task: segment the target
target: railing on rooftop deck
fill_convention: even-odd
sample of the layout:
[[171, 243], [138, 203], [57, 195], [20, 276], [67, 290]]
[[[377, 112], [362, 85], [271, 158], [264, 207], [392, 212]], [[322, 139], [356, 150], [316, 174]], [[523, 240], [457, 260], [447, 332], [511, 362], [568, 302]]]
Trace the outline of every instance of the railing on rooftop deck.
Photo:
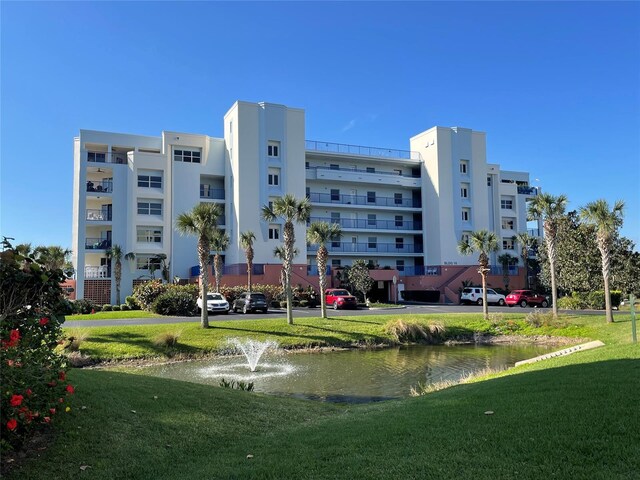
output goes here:
[[111, 213], [105, 210], [95, 209], [86, 209], [86, 221], [111, 221], [112, 217]]
[[127, 153], [113, 152], [101, 152], [87, 151], [87, 161], [93, 163], [102, 163], [123, 164], [127, 164]]
[[422, 230], [422, 222], [407, 220], [382, 220], [356, 219], [344, 218], [336, 219], [320, 217], [311, 217], [308, 222], [308, 225], [313, 222], [317, 222], [338, 223], [342, 228], [349, 229], [377, 229], [400, 230]]
[[200, 198], [217, 199], [225, 200], [225, 190], [223, 189], [214, 188], [209, 185], [205, 184], [200, 184]]
[[85, 249], [89, 250], [102, 249], [107, 249], [111, 247], [111, 240], [98, 238], [85, 238]]
[[533, 195], [537, 195], [537, 187], [529, 186], [521, 186], [521, 185], [517, 187], [517, 194]]
[[[504, 271], [502, 266], [490, 266], [490, 270], [489, 274], [494, 275], [503, 275]], [[510, 276], [517, 276], [518, 274], [518, 266], [510, 265], [507, 269], [507, 275]]]
[[406, 266], [399, 268], [397, 268], [400, 276], [439, 276], [441, 273], [441, 266], [429, 266], [419, 265], [417, 266]]
[[404, 150], [352, 145], [328, 142], [324, 142], [309, 140], [305, 140], [305, 149], [311, 151], [327, 152], [351, 155], [357, 155], [373, 157], [378, 157], [396, 159], [401, 159], [420, 160], [421, 156], [419, 152]]
[[[418, 244], [409, 244], [392, 242], [388, 243], [376, 242], [363, 242], [359, 243], [345, 242], [328, 242], [327, 246], [328, 252], [353, 253], [423, 253], [423, 246]], [[308, 245], [306, 249], [310, 252], [317, 251], [318, 245]]]
[[[225, 265], [223, 268], [223, 274], [228, 275], [247, 275], [247, 264], [233, 264], [231, 265]], [[264, 275], [264, 264], [253, 264], [252, 269], [252, 275]], [[200, 272], [199, 264], [191, 267], [190, 272], [191, 277], [199, 276]]]
[[421, 208], [421, 199], [405, 198], [379, 197], [380, 196], [370, 197], [366, 195], [336, 194], [311, 192], [307, 195], [311, 203], [321, 203], [344, 204], [379, 206], [415, 208]]
[[323, 170], [351, 172], [355, 173], [373, 175], [380, 175], [411, 178], [421, 178], [419, 174], [417, 175], [406, 173], [391, 171], [377, 170], [373, 171], [354, 167], [343, 167], [309, 166], [305, 168], [308, 170]]
[[89, 179], [87, 182], [87, 192], [95, 192], [108, 193], [112, 193], [113, 186], [113, 182], [105, 180], [95, 183]]

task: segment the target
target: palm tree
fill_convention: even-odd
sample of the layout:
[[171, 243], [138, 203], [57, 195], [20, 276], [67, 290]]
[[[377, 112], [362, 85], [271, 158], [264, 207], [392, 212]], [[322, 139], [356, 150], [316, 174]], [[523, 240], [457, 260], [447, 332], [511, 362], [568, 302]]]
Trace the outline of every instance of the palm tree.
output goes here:
[[229, 235], [225, 232], [221, 230], [216, 230], [211, 240], [211, 248], [215, 251], [214, 262], [214, 271], [215, 291], [219, 294], [220, 282], [223, 272], [223, 268], [222, 257], [220, 252], [224, 252], [228, 249], [230, 241]]
[[63, 269], [71, 252], [71, 250], [58, 246], [52, 245], [54, 246], [39, 246], [35, 248], [34, 253], [40, 262], [44, 264], [49, 270]]
[[[180, 234], [196, 236], [198, 240], [197, 249], [200, 271], [200, 295], [204, 302], [206, 302], [208, 286], [208, 265], [212, 239], [217, 228], [217, 224], [218, 220], [222, 214], [222, 209], [218, 204], [206, 203], [197, 204], [190, 212], [185, 212], [178, 215], [176, 222], [176, 229]], [[201, 308], [201, 328], [209, 328], [208, 315], [207, 308]]]
[[526, 277], [525, 280], [525, 288], [528, 289], [530, 288], [529, 281], [529, 250], [535, 246], [537, 242], [536, 237], [529, 235], [528, 232], [520, 232], [514, 236], [514, 240], [520, 245], [520, 258], [522, 259], [525, 270]]
[[283, 257], [283, 267], [285, 274], [285, 287], [287, 302], [287, 320], [288, 324], [293, 324], [292, 308], [291, 274], [295, 238], [294, 223], [306, 223], [310, 215], [311, 208], [309, 200], [306, 197], [298, 201], [292, 194], [287, 194], [282, 197], [277, 198], [272, 204], [272, 206], [266, 205], [262, 206], [262, 216], [264, 220], [272, 222], [279, 218], [284, 219], [283, 244], [284, 248]]
[[125, 255], [123, 253], [121, 246], [114, 244], [105, 251], [106, 258], [114, 261], [114, 275], [116, 291], [116, 305], [120, 305], [121, 278], [122, 276], [122, 263], [121, 263], [123, 256], [127, 261], [135, 257], [134, 253], [130, 252]]
[[556, 247], [556, 242], [559, 220], [564, 216], [566, 207], [568, 200], [565, 195], [555, 196], [549, 194], [543, 193], [534, 197], [528, 206], [528, 220], [532, 220], [543, 219], [544, 240], [547, 250], [551, 280], [552, 298], [552, 310], [554, 318], [558, 317], [557, 300], [557, 292], [555, 270], [555, 263], [557, 254]]
[[240, 233], [240, 241], [242, 246], [245, 250], [245, 254], [247, 263], [247, 290], [251, 292], [252, 285], [252, 281], [251, 277], [252, 273], [253, 263], [254, 256], [253, 243], [256, 238], [254, 233], [250, 231]]
[[623, 217], [624, 202], [621, 200], [616, 201], [611, 210], [607, 201], [602, 198], [593, 202], [589, 203], [584, 207], [580, 208], [580, 217], [588, 224], [595, 226], [596, 230], [596, 237], [597, 245], [601, 255], [606, 309], [606, 319], [609, 324], [614, 321], [612, 312], [609, 283], [611, 248], [612, 243], [617, 233], [618, 228], [622, 227]]
[[478, 272], [480, 273], [482, 281], [482, 302], [484, 319], [488, 320], [487, 290], [486, 277], [490, 270], [489, 263], [489, 254], [498, 251], [499, 247], [497, 238], [495, 233], [483, 229], [471, 233], [468, 237], [464, 237], [458, 244], [458, 250], [463, 255], [469, 255], [475, 252], [479, 252], [479, 257], [478, 261], [479, 267]]
[[322, 318], [327, 318], [326, 307], [326, 301], [324, 293], [326, 286], [326, 269], [328, 258], [328, 251], [325, 244], [332, 239], [339, 239], [342, 235], [342, 231], [340, 225], [336, 223], [320, 222], [312, 222], [307, 231], [307, 241], [312, 244], [318, 245], [317, 256], [317, 264], [319, 279], [319, 285], [321, 304], [321, 314]]
[[169, 272], [170, 274], [169, 268], [170, 262], [167, 262], [167, 254], [161, 253], [153, 256], [152, 258], [154, 262], [154, 266], [155, 266], [154, 270], [160, 270], [161, 274], [161, 278], [168, 283], [169, 281]]
[[508, 253], [504, 253], [498, 257], [498, 262], [501, 264], [503, 273], [503, 282], [506, 290], [508, 290], [510, 281], [509, 276], [509, 266], [517, 264], [517, 258]]
[[[285, 249], [283, 245], [278, 246], [274, 247], [273, 254], [274, 256], [282, 261], [285, 255]], [[280, 282], [284, 291], [286, 288], [287, 281], [286, 280], [286, 274], [283, 266], [280, 273]], [[295, 247], [293, 253], [293, 259], [299, 254], [299, 250]]]

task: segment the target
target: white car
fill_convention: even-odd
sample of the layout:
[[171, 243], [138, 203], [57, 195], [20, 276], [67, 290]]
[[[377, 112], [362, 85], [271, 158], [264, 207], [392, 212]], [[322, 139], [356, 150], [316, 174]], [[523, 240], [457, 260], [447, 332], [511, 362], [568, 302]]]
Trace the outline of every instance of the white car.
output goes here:
[[[462, 291], [460, 302], [463, 304], [467, 304], [474, 303], [481, 306], [483, 303], [482, 287], [465, 287]], [[487, 303], [492, 304], [497, 304], [501, 306], [505, 306], [505, 296], [496, 292], [493, 289], [487, 288]]]
[[[221, 313], [228, 314], [230, 309], [230, 305], [226, 299], [222, 294], [218, 293], [207, 293], [207, 311], [214, 313]], [[202, 311], [202, 304], [203, 306], [202, 298], [198, 298], [197, 303], [198, 311]]]

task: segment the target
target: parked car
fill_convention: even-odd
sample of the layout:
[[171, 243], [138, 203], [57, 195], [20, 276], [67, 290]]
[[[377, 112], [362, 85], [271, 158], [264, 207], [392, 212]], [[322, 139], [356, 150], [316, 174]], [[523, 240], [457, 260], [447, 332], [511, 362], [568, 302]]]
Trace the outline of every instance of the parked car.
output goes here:
[[[207, 311], [214, 313], [221, 313], [228, 314], [230, 307], [228, 302], [222, 294], [218, 293], [207, 293]], [[200, 297], [197, 301], [198, 312], [202, 310], [203, 306], [202, 298]]]
[[[460, 302], [463, 304], [469, 304], [474, 303], [481, 306], [483, 303], [482, 287], [465, 287], [462, 291]], [[501, 306], [505, 305], [505, 296], [496, 292], [495, 290], [488, 288], [487, 291], [487, 303], [492, 304], [497, 304]]]
[[268, 306], [266, 297], [263, 293], [251, 292], [244, 292], [234, 300], [232, 308], [235, 314], [239, 310], [246, 314], [251, 312], [260, 311], [267, 314]]
[[511, 307], [515, 305], [519, 305], [523, 308], [529, 305], [538, 306], [545, 308], [549, 306], [549, 302], [546, 296], [541, 295], [530, 290], [513, 290], [506, 298], [506, 303]]
[[340, 308], [350, 308], [357, 309], [357, 301], [356, 297], [350, 294], [347, 290], [343, 289], [325, 289], [326, 306], [332, 306], [336, 310]]

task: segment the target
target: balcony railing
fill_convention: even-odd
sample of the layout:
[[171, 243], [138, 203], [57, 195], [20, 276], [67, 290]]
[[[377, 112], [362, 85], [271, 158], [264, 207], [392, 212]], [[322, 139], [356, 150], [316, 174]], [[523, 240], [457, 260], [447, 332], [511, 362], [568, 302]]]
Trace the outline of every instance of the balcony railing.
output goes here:
[[533, 195], [537, 195], [537, 187], [529, 186], [518, 186], [517, 189], [517, 194]]
[[396, 230], [422, 230], [422, 222], [417, 221], [395, 220], [380, 220], [358, 219], [351, 219], [347, 218], [335, 219], [319, 217], [311, 217], [308, 223], [317, 222], [338, 223], [342, 228], [349, 229], [367, 229], [375, 230], [379, 229]]
[[310, 166], [305, 169], [312, 170], [324, 170], [337, 171], [375, 175], [380, 175], [411, 178], [421, 178], [420, 175], [416, 175], [409, 173], [396, 172], [380, 170], [371, 171], [371, 170], [357, 168], [355, 167], [338, 167], [314, 166]]
[[384, 148], [363, 146], [306, 140], [305, 143], [305, 149], [309, 151], [314, 151], [336, 153], [350, 155], [355, 155], [386, 158], [420, 160], [421, 156], [419, 152], [415, 152], [406, 150], [390, 149]]
[[90, 250], [98, 250], [107, 249], [111, 247], [111, 240], [98, 238], [85, 238], [85, 249]]
[[311, 203], [345, 204], [376, 206], [414, 208], [421, 208], [421, 199], [405, 198], [380, 197], [378, 196], [372, 197], [365, 195], [332, 194], [311, 192], [308, 196]]
[[112, 216], [111, 212], [105, 210], [95, 209], [86, 209], [86, 221], [112, 221]]
[[103, 152], [98, 152], [88, 151], [87, 154], [87, 161], [93, 163], [102, 163], [123, 164], [127, 164], [127, 153]]
[[429, 266], [419, 265], [417, 266], [406, 266], [398, 268], [400, 276], [439, 276], [441, 273], [441, 266]]
[[[504, 275], [504, 270], [502, 266], [490, 266], [490, 272], [488, 272], [492, 275]], [[507, 269], [507, 275], [510, 276], [517, 276], [518, 274], [518, 266], [516, 265], [510, 265]]]
[[[339, 253], [393, 253], [400, 254], [423, 253], [423, 246], [418, 244], [402, 244], [394, 242], [389, 243], [371, 242], [354, 243], [350, 242], [329, 242], [327, 246], [328, 252]], [[308, 245], [306, 249], [310, 252], [317, 251], [318, 245]]]
[[[318, 276], [319, 274], [318, 266], [316, 265], [307, 265], [307, 275], [312, 276]], [[325, 272], [325, 275], [330, 275], [331, 273], [331, 266], [327, 264]]]
[[84, 272], [85, 279], [107, 278], [111, 278], [111, 273], [109, 268], [105, 265], [101, 266], [85, 266]]
[[[247, 275], [247, 264], [233, 264], [223, 266], [223, 274], [228, 275]], [[253, 264], [252, 269], [252, 275], [264, 275], [264, 264]], [[200, 272], [199, 264], [191, 267], [190, 271], [190, 275], [193, 277], [199, 276]]]
[[200, 198], [212, 199], [216, 199], [225, 200], [225, 189], [220, 189], [214, 188], [209, 185], [204, 184], [200, 184]]
[[95, 183], [89, 180], [87, 183], [87, 192], [93, 192], [112, 193], [113, 185], [113, 181], [103, 181]]

